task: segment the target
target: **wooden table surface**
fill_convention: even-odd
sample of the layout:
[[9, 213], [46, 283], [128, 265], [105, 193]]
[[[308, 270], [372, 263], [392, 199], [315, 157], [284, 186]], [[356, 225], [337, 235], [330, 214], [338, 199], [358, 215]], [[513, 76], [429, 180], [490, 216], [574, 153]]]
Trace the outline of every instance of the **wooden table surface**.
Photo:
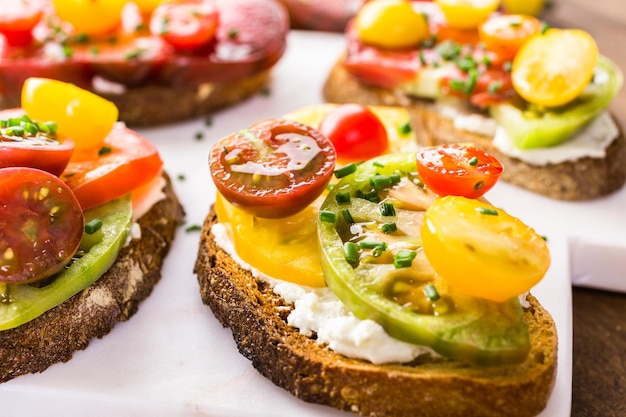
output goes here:
[[[579, 288], [573, 288], [573, 386], [572, 417], [594, 416], [609, 417], [626, 416], [626, 294], [615, 293]], [[626, 73], [626, 2], [622, 0], [552, 0], [543, 16], [552, 26], [575, 27], [587, 30], [597, 40], [601, 53], [614, 60]], [[612, 109], [622, 126], [626, 127], [626, 89], [623, 89], [613, 104]]]
[[[574, 287], [573, 292], [573, 372], [572, 417], [626, 417], [626, 294]], [[547, 6], [541, 17], [553, 26], [568, 28], [579, 28], [588, 31], [596, 40], [602, 53], [617, 63], [626, 74], [626, 0], [547, 0]], [[612, 105], [612, 111], [622, 126], [626, 129], [626, 88], [624, 88]]]

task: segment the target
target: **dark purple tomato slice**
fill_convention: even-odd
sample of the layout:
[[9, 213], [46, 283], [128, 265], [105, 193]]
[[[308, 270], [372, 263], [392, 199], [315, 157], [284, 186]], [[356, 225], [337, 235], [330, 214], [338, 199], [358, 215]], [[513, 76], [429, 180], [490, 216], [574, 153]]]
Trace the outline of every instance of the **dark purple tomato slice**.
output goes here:
[[268, 119], [254, 124], [248, 128], [230, 135], [220, 140], [213, 148], [210, 154], [209, 162], [212, 178], [219, 192], [232, 204], [260, 217], [273, 218], [285, 217], [296, 213], [310, 204], [322, 193], [332, 177], [336, 159], [335, 149], [329, 139], [312, 127], [294, 121], [275, 119]]
[[57, 177], [45, 171], [23, 167], [0, 169], [0, 282], [13, 283], [29, 283], [49, 277], [60, 271], [72, 259], [82, 239], [84, 227], [84, 216], [78, 201], [68, 186]]

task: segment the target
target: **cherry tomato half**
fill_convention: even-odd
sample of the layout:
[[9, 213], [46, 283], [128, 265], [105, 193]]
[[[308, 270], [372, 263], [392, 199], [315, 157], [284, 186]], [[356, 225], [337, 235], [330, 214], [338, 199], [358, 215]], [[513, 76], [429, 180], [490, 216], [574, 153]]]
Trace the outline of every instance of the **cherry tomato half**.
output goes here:
[[161, 36], [177, 49], [182, 50], [194, 49], [204, 45], [214, 38], [218, 24], [218, 13], [214, 4], [201, 0], [171, 0], [161, 4], [154, 10], [150, 22], [150, 30], [153, 35]]
[[345, 161], [363, 161], [385, 153], [389, 145], [388, 135], [385, 126], [378, 117], [368, 107], [358, 104], [350, 103], [339, 106], [327, 114], [322, 121], [319, 129], [321, 133], [328, 137], [333, 144], [337, 153], [338, 158]]
[[447, 196], [438, 199], [427, 209], [421, 229], [421, 235], [424, 253], [437, 274], [452, 287], [471, 295], [500, 302], [528, 291], [543, 278], [550, 264], [550, 254], [545, 240], [531, 228], [518, 219], [487, 203], [458, 196]]
[[335, 150], [330, 140], [314, 128], [294, 121], [275, 119], [268, 119], [254, 124], [248, 128], [221, 139], [211, 150], [209, 161], [212, 178], [218, 190], [230, 203], [260, 217], [273, 218], [285, 217], [297, 213], [315, 200], [322, 193], [332, 177], [336, 158]]
[[481, 40], [487, 49], [495, 52], [504, 59], [512, 60], [523, 43], [531, 36], [541, 31], [541, 22], [535, 17], [524, 15], [501, 14], [493, 16], [478, 27]]
[[2, 10], [0, 13], [0, 34], [4, 35], [8, 44], [14, 46], [25, 46], [30, 44], [33, 39], [32, 30], [40, 20], [42, 15], [42, 10], [39, 3], [31, 0], [2, 0]]
[[0, 282], [17, 283], [28, 283], [48, 277], [60, 271], [71, 259], [78, 247], [83, 236], [84, 222], [83, 212], [73, 193], [58, 177], [41, 170], [22, 167], [0, 168]]
[[445, 144], [435, 147], [425, 148], [417, 152], [416, 160], [418, 173], [427, 187], [440, 196], [453, 195], [471, 198], [478, 198], [493, 187], [499, 178], [503, 170], [502, 164], [493, 156], [475, 147], [457, 144]]
[[155, 177], [162, 169], [162, 161], [155, 146], [147, 139], [135, 132], [117, 125], [105, 140], [101, 148], [88, 153], [84, 152], [73, 156], [61, 177], [68, 184], [75, 194], [84, 210], [91, 208], [122, 196], [145, 184]]
[[10, 110], [8, 111], [0, 112], [0, 168], [13, 167], [28, 167], [40, 169], [51, 173], [57, 176], [62, 173], [69, 161], [74, 149], [74, 141], [64, 136], [56, 134], [56, 124], [34, 121], [24, 115], [20, 115], [21, 110], [16, 111]]
[[122, 16], [122, 12], [127, 0], [52, 0], [57, 14], [62, 20], [71, 23], [77, 34], [100, 35], [106, 34], [117, 28], [121, 24]]

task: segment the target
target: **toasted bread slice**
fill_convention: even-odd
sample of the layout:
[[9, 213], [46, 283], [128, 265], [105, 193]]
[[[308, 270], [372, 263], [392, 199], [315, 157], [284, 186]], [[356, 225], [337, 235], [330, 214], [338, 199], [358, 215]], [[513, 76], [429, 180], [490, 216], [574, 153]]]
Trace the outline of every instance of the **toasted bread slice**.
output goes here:
[[492, 138], [456, 128], [452, 120], [442, 117], [429, 101], [411, 98], [403, 94], [382, 88], [365, 85], [350, 75], [344, 68], [340, 58], [332, 68], [323, 87], [323, 95], [326, 100], [333, 103], [343, 103], [352, 102], [371, 105], [405, 106], [411, 115], [414, 129], [423, 146], [447, 143], [470, 142], [497, 157], [505, 167], [501, 178], [505, 181], [545, 196], [561, 200], [588, 200], [607, 195], [621, 188], [626, 181], [626, 140], [621, 129], [619, 135], [606, 150], [606, 156], [602, 158], [587, 157], [573, 161], [543, 165], [533, 165], [503, 153], [492, 143]]
[[205, 221], [201, 235], [199, 252], [195, 267], [203, 302], [210, 307], [220, 323], [231, 329], [239, 350], [263, 376], [304, 401], [321, 404], [367, 416], [421, 417], [487, 416], [510, 417], [535, 416], [545, 407], [554, 385], [557, 366], [557, 335], [554, 321], [534, 297], [529, 296], [530, 307], [525, 310], [524, 319], [529, 327], [532, 347], [526, 361], [517, 365], [490, 367], [479, 367], [430, 356], [422, 357], [409, 364], [375, 365], [369, 362], [340, 355], [288, 325], [286, 320], [291, 307], [262, 280], [256, 278], [216, 244], [210, 228], [218, 221], [215, 212], [211, 211]]
[[127, 320], [137, 311], [140, 303], [149, 295], [161, 276], [161, 267], [175, 234], [175, 230], [182, 220], [184, 213], [169, 179], [166, 174], [165, 198], [153, 205], [149, 211], [138, 220], [141, 230], [141, 237], [131, 240], [122, 250], [113, 266], [95, 283], [66, 301], [33, 320], [13, 329], [0, 331], [0, 383], [24, 374], [41, 372], [56, 363], [70, 360], [74, 351], [85, 349], [93, 338], [100, 338], [109, 333], [118, 322]]

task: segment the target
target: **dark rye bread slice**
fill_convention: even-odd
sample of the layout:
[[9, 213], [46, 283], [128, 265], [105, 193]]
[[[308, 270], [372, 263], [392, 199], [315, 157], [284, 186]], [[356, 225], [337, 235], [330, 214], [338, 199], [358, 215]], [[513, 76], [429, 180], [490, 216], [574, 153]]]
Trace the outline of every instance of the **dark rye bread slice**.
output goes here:
[[184, 211], [177, 198], [168, 176], [164, 192], [166, 197], [154, 205], [138, 222], [141, 227], [141, 238], [132, 240], [122, 250], [116, 262], [96, 283], [35, 319], [16, 328], [0, 332], [0, 383], [24, 374], [41, 372], [56, 363], [70, 360], [74, 351], [85, 349], [92, 339], [102, 337], [109, 333], [118, 322], [127, 320], [137, 311], [140, 303], [149, 295], [161, 276], [161, 266], [173, 240], [177, 226], [183, 221]]
[[452, 121], [441, 116], [430, 102], [409, 97], [401, 93], [363, 84], [349, 74], [342, 65], [340, 59], [335, 63], [326, 80], [323, 89], [323, 95], [326, 101], [333, 103], [345, 103], [352, 102], [371, 105], [405, 106], [410, 113], [413, 127], [422, 145], [426, 146], [447, 143], [470, 142], [495, 156], [501, 161], [505, 168], [501, 178], [505, 181], [545, 196], [555, 199], [572, 201], [592, 199], [607, 195], [621, 188], [626, 181], [626, 140], [621, 129], [619, 137], [614, 140], [607, 149], [605, 158], [597, 158], [587, 157], [572, 161], [541, 166], [530, 164], [519, 159], [505, 155], [493, 145], [492, 138], [455, 128]]
[[110, 94], [99, 92], [99, 95], [115, 103], [119, 111], [119, 119], [132, 127], [149, 127], [177, 122], [192, 118], [208, 115], [216, 111], [236, 104], [263, 90], [268, 85], [271, 71], [267, 70], [255, 75], [239, 80], [227, 83], [208, 83], [195, 87], [147, 86], [130, 88], [121, 94]]
[[546, 405], [554, 384], [557, 366], [557, 335], [554, 321], [533, 296], [528, 296], [531, 306], [523, 313], [530, 330], [532, 347], [526, 362], [519, 365], [482, 368], [458, 362], [429, 357], [420, 359], [411, 364], [377, 365], [337, 354], [287, 324], [286, 320], [290, 307], [264, 282], [242, 268], [215, 243], [210, 229], [217, 219], [213, 209], [206, 219], [201, 234], [199, 252], [195, 267], [203, 302], [210, 307], [222, 325], [231, 329], [240, 353], [251, 361], [254, 367], [273, 383], [305, 401], [326, 405], [365, 416], [422, 417], [456, 417], [486, 416], [528, 417], [537, 415]]

